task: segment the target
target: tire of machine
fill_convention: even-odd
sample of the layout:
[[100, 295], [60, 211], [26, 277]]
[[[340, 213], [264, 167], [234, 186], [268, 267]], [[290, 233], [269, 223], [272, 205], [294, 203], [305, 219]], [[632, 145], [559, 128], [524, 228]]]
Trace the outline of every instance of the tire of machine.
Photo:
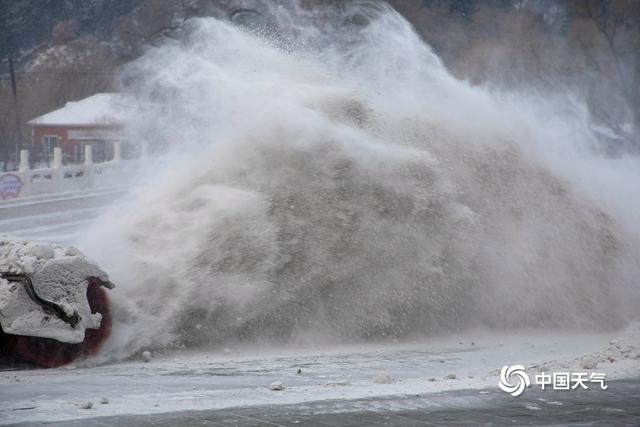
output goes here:
[[102, 316], [102, 321], [99, 329], [86, 329], [84, 342], [76, 344], [63, 343], [53, 339], [5, 334], [0, 329], [0, 356], [10, 363], [17, 363], [24, 362], [45, 368], [53, 368], [69, 364], [75, 360], [82, 359], [96, 354], [111, 334], [112, 323], [111, 306], [106, 291], [99, 279], [89, 278], [87, 290], [87, 298], [92, 313], [100, 312]]

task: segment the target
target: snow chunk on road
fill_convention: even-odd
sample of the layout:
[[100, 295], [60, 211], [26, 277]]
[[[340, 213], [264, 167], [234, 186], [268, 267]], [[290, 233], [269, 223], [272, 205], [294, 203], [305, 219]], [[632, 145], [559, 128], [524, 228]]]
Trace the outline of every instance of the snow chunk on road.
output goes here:
[[373, 382], [377, 384], [390, 384], [395, 382], [395, 380], [388, 374], [384, 373], [380, 373], [374, 377]]
[[281, 381], [275, 381], [270, 385], [270, 389], [274, 391], [279, 391], [284, 390], [285, 387]]

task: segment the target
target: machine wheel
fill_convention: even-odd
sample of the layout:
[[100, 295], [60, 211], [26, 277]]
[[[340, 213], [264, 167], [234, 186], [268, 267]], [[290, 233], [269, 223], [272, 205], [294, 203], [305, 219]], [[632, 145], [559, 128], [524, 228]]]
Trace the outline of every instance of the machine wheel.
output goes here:
[[102, 314], [102, 321], [99, 329], [86, 329], [85, 334], [85, 339], [82, 343], [74, 344], [63, 343], [52, 339], [36, 337], [9, 335], [0, 331], [0, 354], [15, 362], [25, 362], [46, 368], [54, 368], [68, 364], [77, 359], [82, 359], [97, 353], [101, 346], [111, 334], [112, 322], [111, 308], [106, 292], [99, 279], [89, 278], [87, 290], [87, 297], [92, 314], [98, 312]]

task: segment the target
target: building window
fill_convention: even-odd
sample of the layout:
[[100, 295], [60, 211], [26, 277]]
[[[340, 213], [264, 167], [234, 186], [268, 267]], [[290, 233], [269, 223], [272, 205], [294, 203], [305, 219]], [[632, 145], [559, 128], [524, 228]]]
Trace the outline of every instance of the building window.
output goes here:
[[56, 136], [52, 136], [48, 135], [43, 137], [43, 151], [44, 159], [48, 164], [52, 161], [54, 153], [54, 148], [58, 147], [59, 142], [59, 138]]

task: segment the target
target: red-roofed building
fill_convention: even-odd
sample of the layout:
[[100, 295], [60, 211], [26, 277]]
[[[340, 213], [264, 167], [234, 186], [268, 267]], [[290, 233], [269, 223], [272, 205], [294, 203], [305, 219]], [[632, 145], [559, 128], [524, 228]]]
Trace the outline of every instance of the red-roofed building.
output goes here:
[[35, 159], [48, 164], [52, 160], [55, 147], [61, 147], [64, 163], [82, 163], [84, 159], [84, 148], [87, 144], [92, 146], [93, 160], [98, 163], [113, 159], [113, 142], [122, 140], [122, 130], [124, 121], [131, 107], [131, 99], [123, 94], [111, 93], [100, 93], [75, 102], [67, 102], [64, 107], [35, 118], [27, 122], [31, 129], [31, 151]]

